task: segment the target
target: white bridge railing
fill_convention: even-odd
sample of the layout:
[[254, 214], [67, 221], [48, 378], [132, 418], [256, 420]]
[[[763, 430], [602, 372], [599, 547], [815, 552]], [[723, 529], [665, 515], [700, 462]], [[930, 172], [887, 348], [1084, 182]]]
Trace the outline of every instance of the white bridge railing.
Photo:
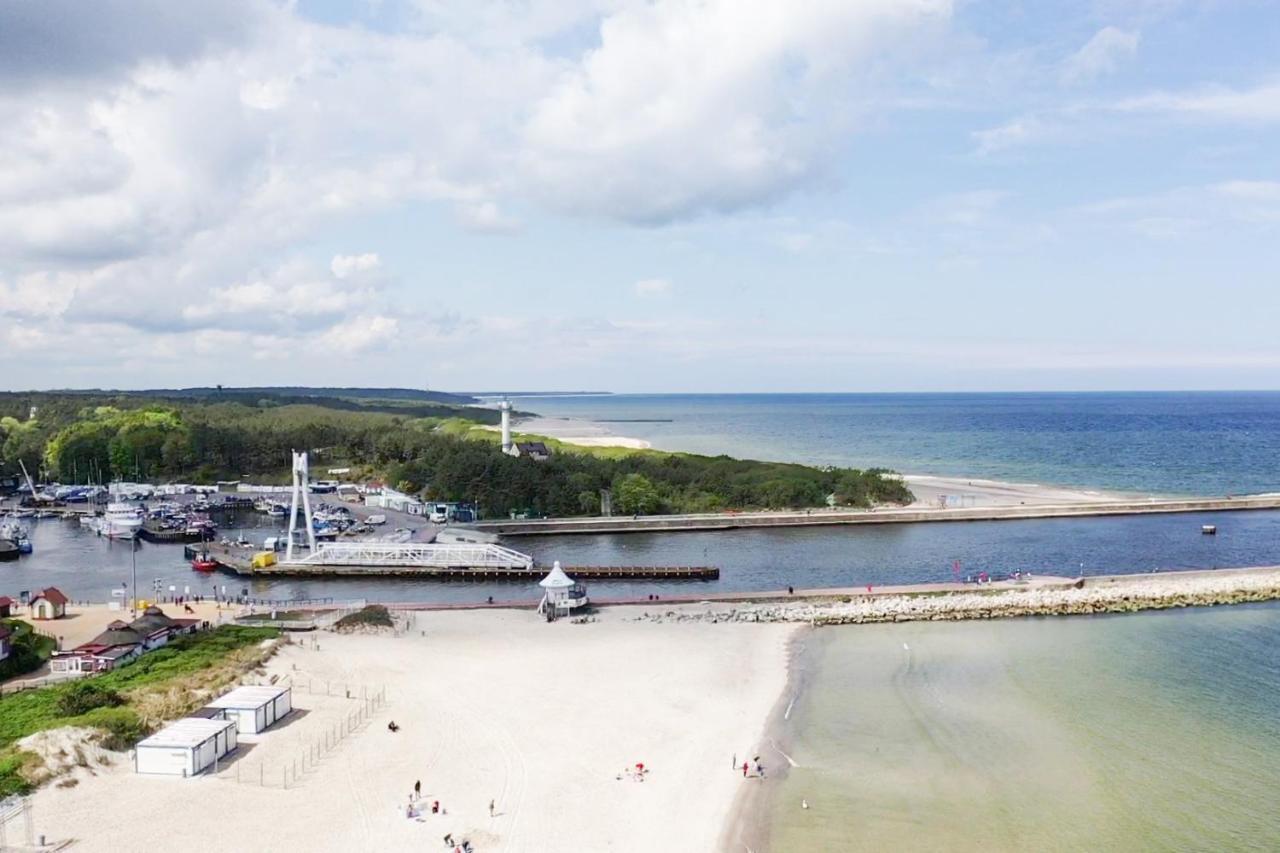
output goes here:
[[392, 566], [434, 568], [532, 568], [534, 559], [529, 555], [495, 544], [459, 543], [455, 544], [353, 542], [325, 542], [318, 544], [315, 550], [295, 557], [288, 565]]

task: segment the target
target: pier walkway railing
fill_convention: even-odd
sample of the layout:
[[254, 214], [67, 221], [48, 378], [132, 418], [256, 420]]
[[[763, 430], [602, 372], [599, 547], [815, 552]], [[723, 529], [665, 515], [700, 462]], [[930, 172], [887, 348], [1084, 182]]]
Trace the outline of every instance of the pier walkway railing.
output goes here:
[[532, 556], [499, 545], [467, 543], [448, 544], [362, 542], [319, 543], [317, 548], [281, 565], [312, 566], [351, 566], [447, 568], [533, 568]]

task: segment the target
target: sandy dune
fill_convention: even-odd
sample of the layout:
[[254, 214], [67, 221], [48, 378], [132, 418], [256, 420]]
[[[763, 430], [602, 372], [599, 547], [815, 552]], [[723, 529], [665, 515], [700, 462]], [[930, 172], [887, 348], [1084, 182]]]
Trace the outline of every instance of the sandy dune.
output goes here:
[[[136, 776], [129, 767], [115, 766], [70, 788], [45, 787], [34, 798], [36, 830], [52, 839], [78, 838], [75, 850], [138, 850], [141, 837], [163, 837], [184, 851], [269, 850], [442, 850], [444, 834], [470, 839], [478, 851], [707, 851], [715, 848], [743, 776], [729, 769], [732, 755], [754, 754], [769, 711], [785, 686], [787, 625], [637, 624], [628, 608], [616, 608], [592, 624], [542, 623], [531, 613], [515, 611], [421, 613], [414, 628], [399, 637], [316, 635], [318, 651], [305, 643], [286, 647], [268, 668], [294, 681], [297, 715], [281, 728], [264, 735], [217, 775], [187, 780]], [[361, 690], [385, 687], [390, 704], [285, 790], [285, 771], [342, 718], [359, 707]], [[424, 800], [439, 800], [448, 813], [408, 820], [404, 810], [415, 780], [422, 780]], [[652, 769], [643, 783], [615, 777], [638, 761]], [[393, 735], [385, 726], [393, 718], [402, 728]]]

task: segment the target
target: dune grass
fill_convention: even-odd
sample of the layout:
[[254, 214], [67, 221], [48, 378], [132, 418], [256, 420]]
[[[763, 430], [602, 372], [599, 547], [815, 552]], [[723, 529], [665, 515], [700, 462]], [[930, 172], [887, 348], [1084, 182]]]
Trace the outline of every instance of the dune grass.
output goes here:
[[86, 726], [103, 731], [103, 746], [113, 749], [129, 748], [163, 720], [174, 718], [197, 708], [209, 691], [228, 685], [246, 671], [262, 663], [266, 656], [259, 644], [280, 634], [275, 629], [225, 625], [212, 631], [186, 636], [109, 672], [61, 684], [34, 689], [0, 697], [0, 797], [31, 790], [26, 771], [33, 758], [14, 747], [15, 742], [38, 731], [67, 726]]

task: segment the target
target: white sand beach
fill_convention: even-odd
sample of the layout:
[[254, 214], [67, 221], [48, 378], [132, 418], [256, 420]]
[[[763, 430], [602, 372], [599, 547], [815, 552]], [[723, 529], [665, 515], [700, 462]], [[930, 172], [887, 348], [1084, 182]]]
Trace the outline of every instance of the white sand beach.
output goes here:
[[[544, 623], [529, 611], [432, 612], [416, 614], [416, 626], [399, 636], [315, 634], [285, 648], [268, 664], [268, 672], [293, 683], [296, 713], [280, 727], [246, 741], [219, 773], [190, 779], [137, 776], [129, 765], [78, 771], [75, 787], [47, 786], [32, 797], [36, 830], [54, 843], [74, 838], [77, 851], [135, 850], [157, 837], [184, 851], [273, 850], [335, 851], [444, 849], [443, 836], [470, 840], [476, 851], [706, 851], [715, 849], [734, 800], [746, 780], [729, 763], [757, 753], [768, 713], [785, 687], [790, 625], [652, 624], [633, 620], [645, 608], [612, 608], [590, 624]], [[384, 689], [390, 704], [293, 781], [293, 768], [343, 717], [359, 708], [362, 691]], [[406, 818], [406, 803], [418, 779], [426, 802], [439, 801], [446, 813]], [[640, 761], [649, 771], [641, 782], [621, 774]]]
[[548, 417], [538, 417], [519, 419], [513, 424], [513, 429], [526, 433], [545, 436], [570, 444], [597, 447], [622, 447], [634, 449], [649, 449], [652, 445], [646, 440], [616, 435], [607, 428], [597, 423], [580, 419]]
[[901, 477], [916, 497], [913, 507], [939, 507], [945, 499], [947, 507], [959, 507], [1061, 505], [1130, 501], [1151, 497], [1152, 495], [1091, 489], [1074, 488], [1027, 483], [1016, 483], [981, 479], [908, 474]]
[[[512, 424], [513, 432], [552, 438], [564, 443], [586, 447], [619, 447], [631, 449], [651, 449], [651, 443], [641, 439], [615, 435], [604, 427], [589, 421], [568, 418], [538, 417], [515, 419]], [[500, 427], [489, 425], [480, 428], [496, 432], [500, 431]]]

